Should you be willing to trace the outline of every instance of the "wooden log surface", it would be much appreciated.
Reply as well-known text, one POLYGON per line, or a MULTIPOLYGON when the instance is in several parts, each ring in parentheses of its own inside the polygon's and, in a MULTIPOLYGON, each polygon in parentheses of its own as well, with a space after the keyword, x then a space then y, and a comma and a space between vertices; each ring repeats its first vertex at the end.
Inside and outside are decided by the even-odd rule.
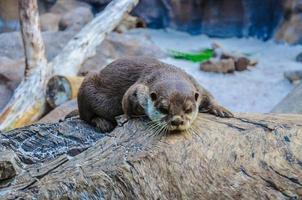
POLYGON ((72 99, 76 98, 78 93, 79 88, 81 84, 84 79, 84 77, 76 76, 69 77, 65 76, 57 75, 55 76, 54 76, 50 79, 49 80, 46 87, 46 100, 49 105, 53 108, 55 108, 72 99))
POLYGON ((187 133, 176 133, 163 136, 154 136, 152 131, 147 126, 147 120, 136 119, 121 124, 111 133, 100 133, 88 125, 75 118, 53 124, 38 124, 1 134, 0 145, 1 153, 0 162, 9 161, 13 164, 17 175, 13 178, 0 182, 0 199, 12 199, 16 198, 35 199, 302 199, 302 115, 280 115, 236 114, 236 118, 224 119, 206 114, 199 114, 197 121, 194 123, 193 130, 187 133))

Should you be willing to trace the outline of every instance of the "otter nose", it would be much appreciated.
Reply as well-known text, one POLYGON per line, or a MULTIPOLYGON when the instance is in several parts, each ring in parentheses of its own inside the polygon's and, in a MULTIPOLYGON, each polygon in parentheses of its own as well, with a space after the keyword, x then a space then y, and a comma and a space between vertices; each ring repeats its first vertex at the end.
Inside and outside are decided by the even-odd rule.
POLYGON ((184 124, 184 121, 179 117, 173 117, 172 122, 171 120, 171 125, 175 126, 179 126, 184 124))

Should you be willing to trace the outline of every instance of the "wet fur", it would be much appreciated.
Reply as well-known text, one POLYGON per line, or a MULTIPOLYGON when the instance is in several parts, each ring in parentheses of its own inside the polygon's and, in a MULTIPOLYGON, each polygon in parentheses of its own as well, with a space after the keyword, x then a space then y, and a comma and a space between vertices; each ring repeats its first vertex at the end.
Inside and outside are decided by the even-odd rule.
MULTIPOLYGON (((200 94, 197 104, 199 112, 208 112, 223 117, 229 117, 233 115, 230 112, 217 104, 209 92, 200 86, 192 77, 182 70, 174 66, 164 63, 152 58, 144 57, 131 57, 117 60, 108 65, 98 73, 88 75, 84 80, 79 90, 78 97, 78 102, 80 118, 92 125, 99 127, 103 131, 111 131, 116 125, 115 117, 124 113, 131 117, 139 116, 147 114, 151 115, 151 113, 155 114, 155 110, 151 111, 150 109, 156 109, 150 107, 150 99, 149 95, 150 91, 161 91, 164 95, 166 91, 177 90, 181 94, 196 91, 200 94)), ((176 96, 170 99, 175 102, 180 98, 176 96)), ((179 113, 178 109, 183 109, 175 106, 174 111, 179 113)), ((156 102, 153 102, 155 106, 156 102)))

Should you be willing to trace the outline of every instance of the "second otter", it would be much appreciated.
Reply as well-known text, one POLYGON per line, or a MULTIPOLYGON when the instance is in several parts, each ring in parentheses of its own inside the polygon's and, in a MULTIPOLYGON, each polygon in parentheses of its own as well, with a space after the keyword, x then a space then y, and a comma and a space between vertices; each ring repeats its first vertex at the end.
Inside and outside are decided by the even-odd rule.
POLYGON ((153 122, 160 123, 163 128, 170 131, 177 130, 185 130, 189 128, 194 121, 199 112, 207 112, 222 117, 233 117, 232 113, 218 104, 209 92, 202 87, 188 74, 182 70, 174 66, 164 63, 152 58, 142 57, 131 57, 117 60, 108 65, 98 73, 89 75, 85 78, 79 90, 78 97, 78 102, 80 118, 92 125, 97 126, 100 130, 105 132, 113 130, 117 123, 115 117, 124 113, 130 117, 135 117, 145 115, 153 122))

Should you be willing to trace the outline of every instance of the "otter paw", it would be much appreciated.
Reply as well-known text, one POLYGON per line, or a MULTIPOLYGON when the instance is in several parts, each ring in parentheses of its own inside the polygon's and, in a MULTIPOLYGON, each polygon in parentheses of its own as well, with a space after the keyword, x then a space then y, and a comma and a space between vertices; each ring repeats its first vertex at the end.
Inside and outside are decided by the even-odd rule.
POLYGON ((96 118, 92 119, 92 122, 96 128, 100 130, 102 132, 111 132, 115 127, 115 125, 111 122, 105 119, 99 118, 96 118))
POLYGON ((228 118, 230 118, 234 116, 232 113, 233 112, 231 112, 225 108, 219 105, 214 105, 210 107, 209 113, 213 114, 219 117, 228 118))

